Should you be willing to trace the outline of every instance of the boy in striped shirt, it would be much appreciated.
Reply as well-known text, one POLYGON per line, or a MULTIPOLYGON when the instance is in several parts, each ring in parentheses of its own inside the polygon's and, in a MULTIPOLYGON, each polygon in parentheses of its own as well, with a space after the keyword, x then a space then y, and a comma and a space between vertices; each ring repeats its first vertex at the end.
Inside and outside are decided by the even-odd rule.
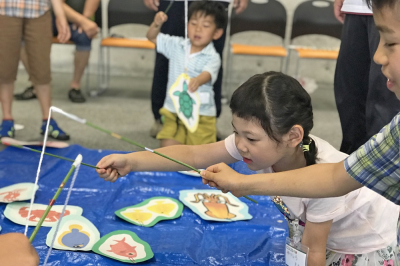
POLYGON ((184 38, 160 33, 162 24, 168 19, 167 15, 163 12, 158 12, 155 17, 147 33, 147 38, 157 45, 157 52, 161 53, 169 59, 168 88, 170 88, 177 78, 184 72, 185 62, 186 60, 187 72, 191 79, 188 85, 189 91, 193 92, 197 91, 200 96, 201 103, 199 112, 200 116, 199 123, 197 130, 193 133, 187 130, 185 126, 176 113, 172 100, 167 93, 163 108, 160 109, 160 113, 164 118, 164 122, 163 129, 158 133, 157 137, 161 142, 161 147, 179 144, 197 145, 202 144, 211 143, 216 141, 216 108, 214 99, 213 84, 217 78, 221 63, 221 59, 214 47, 212 41, 220 38, 227 22, 227 18, 224 6, 217 2, 205 1, 200 1, 191 4, 189 10, 188 33, 188 40, 186 43, 184 38))

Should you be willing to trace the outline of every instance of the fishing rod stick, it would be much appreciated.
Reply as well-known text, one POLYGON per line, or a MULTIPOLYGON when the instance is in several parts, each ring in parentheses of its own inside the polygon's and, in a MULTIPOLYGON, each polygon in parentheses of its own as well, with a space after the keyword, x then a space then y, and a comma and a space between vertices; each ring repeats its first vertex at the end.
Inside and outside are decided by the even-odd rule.
MULTIPOLYGON (((52 106, 51 108, 55 111, 61 113, 70 118, 78 122, 86 125, 103 132, 113 137, 124 141, 143 149, 158 155, 172 161, 188 168, 200 174, 200 170, 197 169, 185 163, 178 160, 172 158, 166 155, 146 147, 132 140, 120 135, 100 127, 96 125, 89 122, 85 119, 80 118, 74 115, 68 113, 56 107, 52 106)), ((249 200, 257 204, 259 203, 247 196, 242 196, 249 200)))
POLYGON ((31 244, 43 223, 48 214, 58 197, 65 185, 68 181, 71 175, 75 169, 79 164, 81 164, 82 159, 82 155, 80 153, 76 158, 69 171, 60 185, 56 192, 39 221, 29 239, 29 240, 31 244))
MULTIPOLYGON (((0 144, 1 143, 7 146, 10 146, 22 149, 27 150, 38 153, 41 153, 42 151, 27 147, 22 145, 12 144, 5 142, 0 140, 0 144)), ((49 156, 64 160, 72 162, 76 161, 75 160, 68 158, 64 157, 49 153, 44 152, 44 154, 49 156)), ((92 165, 81 162, 81 164, 92 168, 99 169, 97 166, 92 165)))

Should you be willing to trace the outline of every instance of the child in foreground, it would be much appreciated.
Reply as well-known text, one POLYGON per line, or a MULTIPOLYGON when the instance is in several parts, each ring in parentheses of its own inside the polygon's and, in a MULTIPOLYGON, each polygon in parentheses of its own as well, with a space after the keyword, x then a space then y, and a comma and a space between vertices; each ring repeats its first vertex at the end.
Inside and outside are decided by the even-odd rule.
MULTIPOLYGON (((156 150, 164 154, 198 168, 204 168, 219 162, 230 163, 243 160, 251 170, 268 173, 285 171, 300 168, 317 163, 331 163, 343 160, 347 155, 338 151, 325 141, 309 134, 313 126, 313 115, 310 96, 295 79, 277 72, 269 72, 251 77, 233 93, 231 102, 233 134, 223 141, 204 145, 167 147, 156 150)), ((339 265, 347 260, 358 259, 356 265, 374 265, 380 261, 390 263, 395 260, 396 230, 399 207, 377 194, 363 187, 343 197, 322 199, 317 199, 282 197, 272 197, 273 201, 282 209, 287 206, 287 211, 283 213, 289 222, 298 218, 303 228, 302 243, 310 248, 308 265, 339 265)), ((170 171, 187 170, 182 166, 147 151, 121 155, 115 154, 104 157, 97 165, 100 169, 96 170, 101 178, 113 182, 121 175, 125 175, 131 171, 170 171)))
POLYGON ((168 19, 167 15, 161 11, 157 13, 147 33, 147 38, 152 42, 156 44, 157 51, 165 56, 169 61, 169 67, 167 91, 166 97, 163 108, 160 109, 160 115, 164 117, 163 126, 162 130, 157 134, 161 147, 179 144, 186 144, 193 145, 211 143, 216 142, 216 108, 214 97, 213 85, 217 78, 221 64, 221 59, 214 47, 212 41, 218 39, 222 36, 227 20, 226 12, 224 7, 221 3, 209 1, 199 1, 191 4, 189 10, 189 19, 187 28, 189 41, 186 43, 184 38, 160 33, 162 24, 168 19), (188 91, 193 92, 198 91, 201 103, 199 113, 200 117, 198 126, 196 131, 192 133, 185 126, 178 116, 174 106, 173 101, 168 92, 180 75, 185 72, 185 61, 187 65, 187 73, 190 77, 190 81, 188 85, 188 91))

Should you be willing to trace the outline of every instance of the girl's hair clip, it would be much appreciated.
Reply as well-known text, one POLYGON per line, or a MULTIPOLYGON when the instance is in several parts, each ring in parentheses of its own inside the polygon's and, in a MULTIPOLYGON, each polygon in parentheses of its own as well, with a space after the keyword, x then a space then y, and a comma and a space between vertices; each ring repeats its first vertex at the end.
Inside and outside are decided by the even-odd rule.
POLYGON ((300 147, 302 148, 303 152, 309 152, 310 148, 311 147, 309 147, 312 142, 312 139, 309 140, 311 141, 307 144, 304 144, 303 141, 300 143, 300 147))

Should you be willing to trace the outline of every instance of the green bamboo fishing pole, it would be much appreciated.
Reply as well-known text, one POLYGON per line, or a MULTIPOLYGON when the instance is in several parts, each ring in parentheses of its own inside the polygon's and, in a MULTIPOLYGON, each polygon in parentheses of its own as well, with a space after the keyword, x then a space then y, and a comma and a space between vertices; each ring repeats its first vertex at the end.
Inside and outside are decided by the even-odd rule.
MULTIPOLYGON (((174 162, 184 166, 200 174, 200 170, 197 169, 187 164, 163 154, 156 151, 148 148, 134 141, 105 129, 86 121, 85 124, 91 127, 108 134, 118 139, 123 140, 127 142, 143 149, 149 151, 174 162)), ((259 203, 247 196, 242 196, 249 200, 257 204, 259 203)))
MULTIPOLYGON (((79 154, 75 160, 72 162, 74 162, 69 171, 60 185, 56 192, 39 221, 29 239, 29 240, 31 244, 37 234, 44 221, 51 209, 58 197, 65 185, 68 181, 71 175, 75 169, 80 163, 81 165, 82 158, 83 157, 79 154)), ((61 219, 61 215, 60 213, 60 218, 58 219, 61 219)))
MULTIPOLYGON (((0 140, 0 144, 1 143, 7 146, 10 146, 22 149, 27 150, 38 153, 41 153, 42 151, 31 148, 25 146, 13 144, 8 143, 0 140)), ((44 154, 49 156, 57 158, 68 161, 73 162, 75 161, 72 159, 56 155, 44 152, 44 154)), ((82 162, 81 164, 92 168, 99 169, 97 166, 95 166, 88 164, 82 162)))
MULTIPOLYGON (((156 154, 167 159, 186 167, 200 174, 200 170, 197 169, 187 164, 163 154, 151 149, 144 146, 134 141, 120 135, 112 132, 108 130, 102 128, 89 122, 84 119, 80 118, 75 115, 66 112, 59 108, 52 106, 51 109, 57 112, 61 113, 70 118, 78 122, 86 125, 103 132, 116 138, 124 141, 134 145, 138 147, 156 154)), ((247 196, 242 196, 249 200, 257 204, 259 203, 247 196)))

